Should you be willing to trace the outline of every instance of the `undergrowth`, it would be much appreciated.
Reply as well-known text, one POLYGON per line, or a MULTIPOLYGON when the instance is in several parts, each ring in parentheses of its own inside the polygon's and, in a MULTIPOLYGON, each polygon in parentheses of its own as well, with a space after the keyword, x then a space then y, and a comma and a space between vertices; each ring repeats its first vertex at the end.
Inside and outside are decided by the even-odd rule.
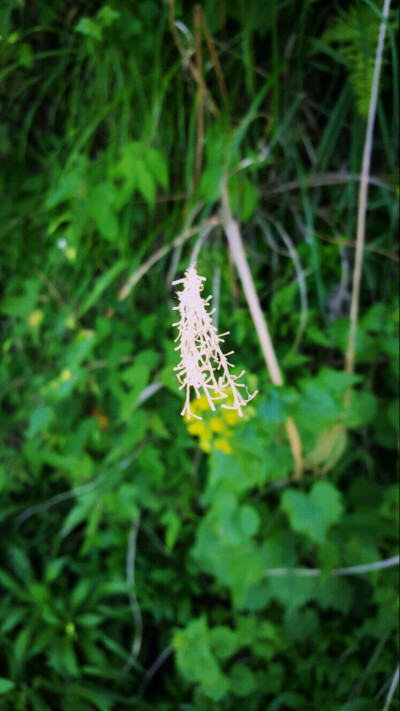
POLYGON ((389 16, 372 157, 355 374, 344 374, 356 230, 358 188, 381 7, 369 2, 205 0, 197 10, 189 3, 146 0, 136 3, 5 0, 0 11, 0 188, 2 357, 0 367, 1 430, 0 665, 0 708, 5 711, 229 710, 370 711, 397 707, 393 689, 398 655, 397 619, 398 489, 396 467, 398 424, 398 252, 396 243, 398 180, 397 9, 389 16), (208 411, 200 399, 193 407, 204 418, 194 426, 182 419, 183 396, 176 386, 173 311, 178 302, 172 280, 182 278, 197 243, 199 273, 206 277, 220 323, 229 331, 238 373, 244 368, 250 392, 259 391, 242 420, 231 410, 208 411), (226 234, 220 195, 224 185, 240 231, 258 298, 268 325, 285 384, 272 386, 226 234), (293 446, 287 435, 287 421, 294 423, 301 444, 302 476, 294 481, 293 446), (350 387, 350 406, 343 404, 350 387))

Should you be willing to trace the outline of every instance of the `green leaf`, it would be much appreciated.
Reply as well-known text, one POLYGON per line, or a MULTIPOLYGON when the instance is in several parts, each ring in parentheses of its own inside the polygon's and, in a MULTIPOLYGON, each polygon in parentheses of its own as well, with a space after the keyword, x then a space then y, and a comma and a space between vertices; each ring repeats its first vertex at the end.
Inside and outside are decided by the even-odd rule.
POLYGON ((245 697, 251 694, 256 688, 256 680, 253 672, 245 665, 241 663, 237 663, 231 668, 230 674, 231 690, 236 696, 245 697))
POLYGON ((116 215, 116 202, 117 192, 113 183, 108 182, 104 182, 91 189, 88 193, 89 212, 95 223, 101 236, 113 243, 117 239, 119 231, 118 221, 116 215))
POLYGON ((238 643, 238 637, 237 633, 228 627, 224 626, 220 626, 210 629, 210 640, 212 649, 217 657, 223 660, 227 659, 235 653, 240 645, 238 643))
POLYGON ((82 304, 79 310, 79 317, 81 317, 91 308, 95 305, 102 294, 110 285, 122 271, 126 268, 127 264, 124 260, 119 260, 100 276, 96 280, 90 292, 82 304))
POLYGON ((156 183, 146 164, 144 159, 138 159, 135 164, 136 178, 136 182, 137 188, 151 208, 155 205, 156 190, 156 183))
POLYGON ((340 707, 339 711, 381 711, 381 704, 379 707, 376 702, 370 699, 366 698, 360 698, 352 700, 346 703, 340 707))
POLYGON ((357 428, 373 422, 377 409, 377 397, 371 392, 353 390, 351 394, 350 405, 345 413, 347 426, 351 428, 357 428))
POLYGON ((343 509, 339 492, 333 485, 327 482, 317 482, 313 487, 310 494, 305 494, 301 492, 290 490, 283 493, 282 500, 282 507, 288 516, 291 526, 293 530, 304 534, 316 543, 322 543, 326 540, 326 535, 330 527, 339 520, 343 509))
POLYGON ((83 185, 83 177, 82 168, 79 167, 62 177, 58 185, 48 196, 46 202, 46 208, 51 209, 66 201, 72 200, 82 193, 83 185))
POLYGON ((240 508, 239 513, 240 526, 243 533, 245 537, 249 537, 253 535, 257 532, 260 525, 260 518, 258 514, 255 509, 247 505, 245 505, 240 508))
POLYGON ((15 686, 14 682, 10 680, 3 677, 1 677, 0 680, 0 694, 5 694, 12 690, 15 686))
POLYGON ((102 33, 101 28, 95 21, 90 18, 81 18, 75 27, 75 32, 88 36, 98 41, 102 40, 102 33))
POLYGON ((230 177, 228 184, 230 204, 234 215, 238 217, 240 221, 247 222, 253 214, 257 205, 259 194, 257 188, 245 178, 240 175, 234 175, 230 177))
POLYGON ((116 11, 109 6, 105 5, 97 12, 97 19, 102 27, 108 27, 114 23, 119 17, 120 13, 116 11))
POLYGON ((198 190, 201 197, 208 203, 212 203, 218 200, 220 196, 221 187, 223 175, 222 166, 212 166, 206 169, 201 177, 198 190))
POLYGON ((53 414, 53 410, 51 408, 44 406, 37 408, 32 412, 30 416, 29 423, 26 433, 26 437, 29 438, 35 437, 39 432, 45 431, 49 424, 53 414))
POLYGON ((226 677, 222 672, 211 650, 211 642, 208 627, 204 616, 193 621, 182 631, 175 633, 173 643, 179 670, 188 681, 200 684, 205 695, 217 702, 227 694, 229 683, 226 677))
POLYGON ((168 173, 167 164, 163 155, 158 150, 154 149, 147 149, 144 156, 145 160, 146 166, 150 172, 155 181, 161 185, 165 189, 167 189, 169 180, 168 179, 168 173))
POLYGON ((285 626, 289 637, 296 641, 302 641, 311 637, 317 632, 319 625, 319 619, 315 610, 311 609, 306 609, 302 610, 294 608, 288 608, 285 617, 285 626))

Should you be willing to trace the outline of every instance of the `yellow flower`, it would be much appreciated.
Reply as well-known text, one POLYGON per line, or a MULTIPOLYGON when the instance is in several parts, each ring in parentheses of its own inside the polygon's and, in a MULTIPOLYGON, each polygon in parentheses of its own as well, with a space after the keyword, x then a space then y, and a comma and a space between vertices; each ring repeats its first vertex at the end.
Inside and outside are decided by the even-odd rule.
POLYGON ((226 439, 219 438, 215 440, 214 444, 215 448, 225 453, 225 454, 229 454, 232 453, 232 449, 229 443, 226 439))
POLYGON ((65 370, 64 368, 60 375, 60 382, 66 382, 71 379, 72 375, 72 374, 70 370, 66 368, 65 370))
POLYGON ((201 411, 205 411, 209 409, 209 404, 207 399, 205 395, 201 395, 200 398, 196 399, 193 403, 194 409, 201 411))
POLYGON ((37 328, 41 323, 44 317, 43 312, 40 310, 36 310, 32 312, 31 312, 28 317, 28 321, 29 325, 33 328, 37 328))
POLYGON ((223 432, 224 428, 224 423, 221 418, 217 417, 212 417, 210 420, 210 426, 212 431, 216 433, 220 433, 223 432))
POLYGON ((209 453, 211 452, 211 444, 210 440, 204 437, 202 437, 199 442, 199 446, 204 452, 209 453))
POLYGON ((76 257, 76 249, 73 247, 67 247, 65 250, 65 254, 68 260, 70 261, 74 261, 76 257))
POLYGON ((239 420, 239 416, 237 411, 235 410, 230 410, 224 409, 222 410, 224 418, 228 425, 232 426, 236 424, 239 420))
POLYGON ((199 435, 201 436, 206 430, 206 426, 204 422, 202 421, 196 421, 189 424, 188 425, 188 432, 193 435, 199 435))

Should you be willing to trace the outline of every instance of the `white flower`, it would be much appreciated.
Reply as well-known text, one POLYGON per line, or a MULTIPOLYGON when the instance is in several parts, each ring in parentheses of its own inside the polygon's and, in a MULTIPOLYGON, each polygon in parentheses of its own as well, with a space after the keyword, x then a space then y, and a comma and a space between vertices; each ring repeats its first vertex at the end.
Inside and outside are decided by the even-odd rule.
POLYGON ((181 361, 174 370, 181 385, 180 389, 186 388, 186 398, 184 407, 181 413, 189 418, 193 417, 202 419, 190 411, 190 401, 191 387, 195 392, 198 399, 200 395, 200 390, 203 389, 211 410, 215 410, 214 401, 227 398, 226 390, 230 388, 233 395, 233 406, 221 405, 225 408, 238 410, 238 415, 242 416, 242 408, 256 395, 257 391, 245 399, 241 394, 238 388, 247 388, 236 381, 241 378, 245 371, 237 375, 230 374, 229 368, 234 366, 226 359, 234 352, 223 353, 219 344, 224 343, 223 336, 228 335, 229 332, 218 335, 211 318, 214 311, 207 312, 207 307, 212 297, 202 298, 201 293, 204 287, 202 283, 207 279, 198 275, 196 264, 192 263, 186 272, 184 278, 173 282, 173 285, 183 284, 183 290, 178 293, 179 305, 173 308, 180 312, 180 320, 173 326, 178 326, 179 332, 178 336, 175 340, 180 342, 176 349, 180 351, 181 361))

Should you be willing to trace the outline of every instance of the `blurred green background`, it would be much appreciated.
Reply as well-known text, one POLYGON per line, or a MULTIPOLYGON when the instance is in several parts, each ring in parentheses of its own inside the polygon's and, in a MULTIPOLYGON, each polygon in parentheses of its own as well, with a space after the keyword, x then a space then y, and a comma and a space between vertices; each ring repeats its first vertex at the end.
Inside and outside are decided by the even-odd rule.
POLYGON ((396 707, 398 568, 379 565, 398 554, 398 249, 395 240, 398 210, 398 9, 392 9, 387 27, 372 155, 355 376, 344 372, 357 224, 357 201, 372 78, 382 7, 371 0, 208 0, 198 5, 183 1, 3 0, 0 7, 0 233, 1 269, 0 650, 0 709, 6 711, 117 711, 121 709, 169 711, 374 711, 396 707), (203 420, 187 424, 180 415, 184 397, 175 376, 176 294, 170 283, 182 276, 200 236, 198 269, 213 300, 238 372, 245 367, 245 383, 259 392, 241 419, 229 410, 203 411, 203 420), (220 210, 221 187, 225 183, 284 378, 284 387, 272 387, 238 274, 226 241, 220 210), (304 471, 297 480, 284 421, 294 419, 302 444, 304 471), (338 569, 379 563, 354 574, 338 569), (343 405, 347 388, 353 388, 350 406, 343 405))

